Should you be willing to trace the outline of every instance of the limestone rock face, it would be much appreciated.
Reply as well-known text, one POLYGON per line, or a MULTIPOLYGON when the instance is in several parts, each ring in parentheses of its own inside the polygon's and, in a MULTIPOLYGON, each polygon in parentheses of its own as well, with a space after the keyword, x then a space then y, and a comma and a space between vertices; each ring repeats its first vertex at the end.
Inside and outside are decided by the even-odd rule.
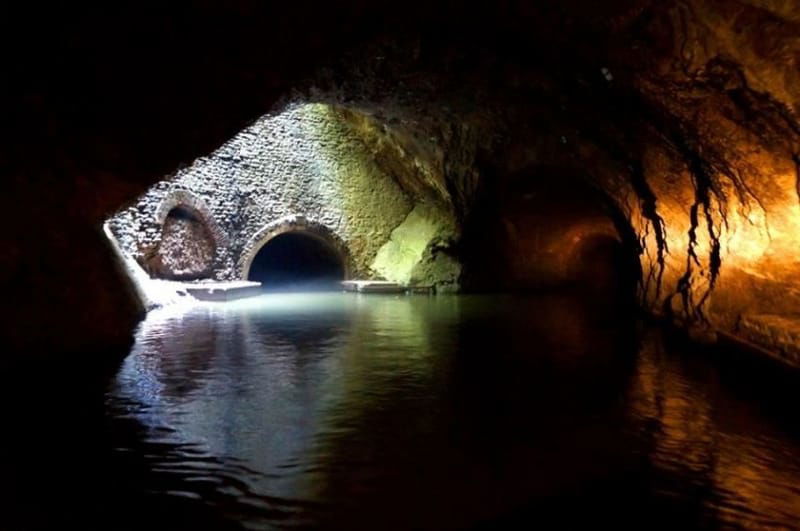
POLYGON ((374 272, 382 278, 405 285, 416 285, 435 286, 441 284, 442 289, 458 288, 460 266, 457 261, 448 260, 445 254, 440 252, 446 245, 446 241, 453 241, 456 237, 456 232, 451 219, 425 204, 420 204, 415 207, 402 222, 392 232, 388 240, 377 253, 371 267, 374 272))

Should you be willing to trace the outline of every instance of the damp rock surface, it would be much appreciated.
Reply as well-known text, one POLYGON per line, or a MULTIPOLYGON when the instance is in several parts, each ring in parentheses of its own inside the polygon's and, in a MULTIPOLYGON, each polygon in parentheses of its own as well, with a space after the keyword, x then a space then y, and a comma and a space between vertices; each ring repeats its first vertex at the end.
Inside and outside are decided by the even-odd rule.
MULTIPOLYGON (((0 148, 8 189, 0 200, 5 227, 0 268, 16 307, 2 330, 12 343, 78 350, 128 339, 139 312, 98 231, 102 221, 122 209, 122 216, 140 216, 137 198, 167 175, 195 180, 204 200, 223 190, 216 184, 234 174, 253 176, 252 188, 233 198, 237 208, 212 213, 223 236, 234 226, 247 226, 251 236, 269 219, 311 211, 336 230, 352 253, 353 270, 369 274, 374 257, 417 203, 433 204, 455 222, 458 232, 452 242, 431 244, 424 259, 463 265, 460 283, 492 287, 493 274, 484 275, 470 261, 482 255, 501 256, 491 238, 481 241, 479 228, 503 216, 503 199, 516 195, 515 181, 575 173, 614 204, 615 230, 641 264, 640 304, 681 324, 732 332, 745 314, 790 316, 800 312, 800 255, 796 252, 800 221, 797 183, 800 164, 799 7, 790 0, 617 0, 606 2, 571 0, 466 7, 460 17, 439 6, 402 10, 359 3, 322 7, 311 20, 301 6, 248 3, 219 10, 204 4, 187 13, 170 7, 159 22, 133 7, 99 20, 81 13, 62 13, 57 25, 16 23, 1 35, 15 43, 17 33, 36 35, 26 53, 7 61, 10 95, 4 121, 14 133, 0 148), (315 137, 315 150, 329 155, 311 160, 300 147, 280 164, 261 164, 259 148, 309 138, 310 130, 287 123, 255 144, 261 116, 272 116, 296 103, 340 108, 334 127, 348 130, 346 150, 325 135, 315 137), (341 183, 351 216, 342 215, 329 193, 333 182, 341 183), (271 198, 257 180, 283 176, 271 198), (342 180, 315 184, 304 175, 342 175, 342 180), (273 32, 262 32, 265 19, 283 21, 273 32), (46 321, 45 334, 30 333, 43 327, 18 324, 46 321), (267 216, 264 205, 281 205, 267 216), (54 308, 76 308, 67 316, 54 308)), ((142 241, 120 235, 120 244, 146 256, 161 233, 160 224, 142 241)), ((236 254, 216 253, 211 276, 224 278, 237 269, 236 254)), ((235 237, 219 249, 245 248, 235 237)))

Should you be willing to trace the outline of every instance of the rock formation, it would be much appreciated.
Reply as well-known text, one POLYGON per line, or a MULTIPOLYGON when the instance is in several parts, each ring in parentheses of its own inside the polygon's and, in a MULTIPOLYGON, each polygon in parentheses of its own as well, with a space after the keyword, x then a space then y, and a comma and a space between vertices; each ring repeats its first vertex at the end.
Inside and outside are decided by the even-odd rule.
MULTIPOLYGON (((800 5, 790 0, 617 0, 610 2, 571 0, 472 8, 460 14, 436 5, 398 10, 374 5, 328 6, 310 18, 298 7, 266 8, 244 2, 223 11, 202 3, 184 25, 184 12, 166 12, 144 47, 132 46, 131 13, 100 22, 84 15, 49 34, 28 57, 10 63, 14 94, 8 121, 14 134, 2 147, 2 164, 10 186, 1 205, 6 225, 1 266, 15 313, 5 321, 4 336, 19 348, 47 345, 62 351, 104 346, 126 339, 139 311, 104 246, 98 225, 175 169, 209 154, 255 119, 299 103, 331 106, 370 159, 377 172, 394 180, 407 205, 364 256, 377 257, 382 244, 401 238, 414 204, 452 220, 451 228, 432 236, 410 274, 482 289, 505 286, 492 280, 518 275, 536 284, 541 274, 550 279, 569 278, 591 252, 567 245, 565 238, 592 243, 605 234, 638 259, 640 304, 648 310, 712 338, 719 331, 757 344, 790 363, 797 364, 800 269, 798 258, 800 151, 800 5), (549 207, 546 191, 565 178, 582 190, 574 201, 560 191, 549 207), (426 272, 427 263, 442 263, 437 274, 426 272), (488 255, 497 256, 496 268, 480 260, 488 255), (265 20, 276 21, 269 31, 259 31, 265 20)), ((383 256, 411 253, 401 244, 383 256)), ((155 24, 147 15, 139 15, 140 27, 155 24)))

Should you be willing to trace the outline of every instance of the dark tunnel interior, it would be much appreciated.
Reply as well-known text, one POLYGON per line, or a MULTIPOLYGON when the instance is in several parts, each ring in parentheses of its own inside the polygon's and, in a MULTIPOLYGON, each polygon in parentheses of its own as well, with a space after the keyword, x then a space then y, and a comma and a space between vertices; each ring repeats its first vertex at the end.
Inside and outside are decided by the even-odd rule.
POLYGON ((302 232, 297 231, 280 234, 271 239, 261 247, 252 262, 247 280, 261 282, 264 291, 331 291, 341 289, 340 282, 344 280, 345 272, 341 257, 333 247, 319 237, 302 232))
POLYGON ((167 215, 167 219, 177 219, 184 220, 188 222, 199 223, 200 221, 199 216, 194 212, 190 209, 184 206, 177 206, 169 211, 167 215))
POLYGON ((491 200, 480 206, 466 225, 466 246, 465 283, 475 290, 492 292, 500 289, 512 293, 570 292, 598 307, 604 307, 611 311, 624 310, 626 315, 637 306, 637 290, 641 277, 640 250, 629 221, 603 192, 591 186, 583 176, 545 167, 525 170, 510 177, 511 185, 485 192, 491 200))
POLYGON ((595 235, 582 242, 577 252, 574 275, 575 289, 583 293, 597 304, 617 311, 632 311, 635 307, 638 272, 636 257, 623 243, 619 238, 607 235, 595 235))

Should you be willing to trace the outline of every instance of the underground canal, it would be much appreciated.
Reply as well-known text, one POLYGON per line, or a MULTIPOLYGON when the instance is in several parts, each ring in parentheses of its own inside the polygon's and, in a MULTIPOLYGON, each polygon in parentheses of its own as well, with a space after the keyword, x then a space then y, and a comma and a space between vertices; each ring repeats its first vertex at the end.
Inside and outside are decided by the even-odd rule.
POLYGON ((793 529, 800 523, 800 433, 796 420, 800 358, 800 206, 799 13, 795 2, 756 0, 548 0, 468 7, 350 2, 314 6, 243 2, 201 2, 189 7, 34 10, 0 21, 8 51, 2 118, 11 133, 0 147, 0 170, 7 185, 0 197, 0 268, 4 294, 0 460, 4 473, 0 529, 514 529, 518 528, 793 529))

